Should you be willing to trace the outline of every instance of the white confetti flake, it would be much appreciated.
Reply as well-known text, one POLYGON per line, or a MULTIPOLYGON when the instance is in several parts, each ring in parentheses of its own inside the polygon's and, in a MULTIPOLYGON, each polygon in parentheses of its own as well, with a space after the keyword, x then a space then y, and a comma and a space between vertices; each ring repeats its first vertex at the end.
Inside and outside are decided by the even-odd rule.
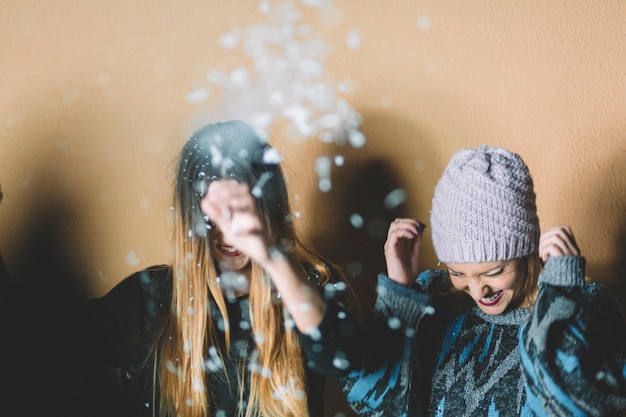
POLYGON ((393 317, 388 320, 388 326, 392 329, 399 329, 401 325, 401 321, 397 317, 393 317))
POLYGON ((110 75, 105 73, 100 73, 97 78, 97 81, 98 85, 103 86, 107 85, 109 83, 110 79, 110 75))
MULTIPOLYGON (((303 139, 315 137, 328 142, 344 143, 348 138, 351 145, 362 146, 364 142, 361 136, 357 135, 361 122, 361 117, 340 94, 346 94, 347 81, 337 85, 326 80, 325 60, 332 49, 320 33, 316 32, 311 24, 304 22, 300 6, 318 7, 324 24, 338 24, 343 18, 343 11, 331 5, 330 0, 305 0, 298 3, 292 2, 273 3, 265 0, 260 3, 260 10, 266 21, 255 23, 244 28, 233 28, 219 38, 220 47, 229 50, 241 49, 250 59, 250 64, 237 68, 226 74, 214 69, 207 72, 206 80, 221 89, 224 111, 224 117, 236 117, 249 123, 260 132, 271 131, 271 125, 279 118, 286 119, 287 132, 290 138, 303 139)), ((349 47, 358 48, 360 44, 360 32, 354 29, 348 35, 349 47)), ((323 187, 329 185, 324 180, 323 187)))
POLYGON ((351 145, 355 148, 360 148, 364 146, 366 141, 364 134, 359 131, 351 131, 349 134, 349 141, 351 145))
POLYGON ((279 152, 276 148, 270 148, 265 151, 263 157, 263 162, 267 164, 279 164, 282 160, 282 158, 279 152))
POLYGON ((128 265, 135 266, 139 264, 139 259, 135 252, 133 251, 132 251, 128 253, 126 257, 126 261, 128 265))
POLYGON ((355 213, 350 216, 350 222, 352 225, 354 227, 358 229, 363 227, 364 223, 364 221, 361 215, 357 213, 355 213))
POLYGON ((430 29, 431 27, 431 22, 432 24, 430 17, 423 15, 418 17, 417 22, 418 28, 425 31, 430 29))
POLYGON ((187 93, 186 97, 186 101, 190 104, 194 104, 199 103, 204 101, 208 98, 210 94, 210 90, 207 88, 200 88, 195 90, 188 93, 187 93))
POLYGON ((319 328, 315 327, 314 327, 303 333, 309 336, 312 340, 316 341, 320 341, 322 336, 320 331, 319 328))
POLYGON ((5 120, 5 124, 7 128, 9 128, 15 126, 17 121, 17 116, 14 114, 10 114, 6 116, 5 120))
POLYGON ((332 183, 330 179, 326 178, 324 179, 320 179, 318 182, 318 187, 321 192, 329 192, 332 188, 332 183))
POLYGON ((347 44, 348 48, 354 50, 358 49, 361 45, 361 33, 357 29, 353 29, 349 31, 347 39, 347 44))
POLYGON ((330 4, 330 0, 300 0, 301 3, 307 5, 320 8, 326 7, 330 4))
POLYGON ((220 46, 225 49, 230 50, 234 49, 239 46, 240 36, 239 32, 235 28, 229 32, 222 34, 219 39, 220 46))
POLYGON ((407 197, 406 191, 402 189, 395 189, 386 196, 384 201, 385 207, 389 209, 393 209, 397 207, 401 204, 405 202, 407 197))
POLYGON ((348 369, 349 365, 350 367, 350 362, 345 358, 345 354, 342 352, 337 352, 337 353, 333 359, 333 367, 334 365, 337 369, 341 369, 343 370, 348 369))

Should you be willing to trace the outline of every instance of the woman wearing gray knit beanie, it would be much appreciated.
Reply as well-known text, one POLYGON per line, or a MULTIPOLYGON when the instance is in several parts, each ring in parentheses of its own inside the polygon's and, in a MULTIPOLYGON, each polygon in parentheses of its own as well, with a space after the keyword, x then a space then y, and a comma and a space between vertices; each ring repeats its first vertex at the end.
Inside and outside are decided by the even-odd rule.
POLYGON ((532 178, 526 165, 519 155, 502 148, 484 146, 462 149, 454 155, 436 185, 430 219, 433 242, 437 256, 446 269, 419 272, 419 249, 425 225, 414 219, 397 219, 390 225, 385 248, 387 274, 379 274, 375 309, 363 324, 360 336, 361 358, 341 384, 351 406, 363 416, 620 416, 626 408, 626 324, 617 304, 604 287, 585 281, 585 264, 570 228, 566 226, 553 227, 540 235, 532 178))

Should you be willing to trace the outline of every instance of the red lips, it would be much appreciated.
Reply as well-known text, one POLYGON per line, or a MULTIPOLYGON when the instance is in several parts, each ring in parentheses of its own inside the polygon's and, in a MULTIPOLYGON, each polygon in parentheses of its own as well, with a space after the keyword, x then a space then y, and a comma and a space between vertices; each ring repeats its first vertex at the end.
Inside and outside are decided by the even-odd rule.
POLYGON ((221 244, 217 243, 219 244, 215 244, 216 249, 222 254, 225 256, 234 257, 239 256, 243 253, 242 252, 231 246, 221 244))
POLYGON ((495 298, 494 299, 489 301, 485 301, 486 299, 486 297, 479 300, 479 303, 485 306, 491 306, 495 305, 499 302, 501 298, 504 293, 505 292, 501 290, 494 294, 497 294, 495 298))

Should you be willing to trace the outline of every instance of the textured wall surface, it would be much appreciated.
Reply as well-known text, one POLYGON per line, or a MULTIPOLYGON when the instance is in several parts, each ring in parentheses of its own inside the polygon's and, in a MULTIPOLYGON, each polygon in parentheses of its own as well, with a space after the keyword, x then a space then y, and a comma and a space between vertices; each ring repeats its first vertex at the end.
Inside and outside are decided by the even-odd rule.
MULTIPOLYGON (((446 162, 457 148, 485 143, 504 146, 522 155, 534 175, 542 229, 558 224, 571 224, 587 262, 589 277, 612 287, 626 305, 626 4, 622 0, 541 2, 496 1, 337 0, 322 7, 291 3, 302 15, 297 26, 303 37, 314 34, 328 51, 315 55, 313 65, 363 119, 360 128, 366 139, 364 147, 293 136, 278 117, 269 140, 284 155, 298 226, 319 251, 349 267, 366 308, 371 301, 374 276, 384 268, 382 249, 387 223, 396 216, 413 216, 428 222, 433 187, 446 162), (317 157, 329 157, 331 190, 320 191, 315 164, 317 157), (386 206, 385 199, 394 190, 403 190, 406 197, 386 206)), ((5 197, 0 205, 0 250, 15 280, 39 278, 25 286, 26 291, 56 296, 66 303, 102 294, 131 272, 151 264, 167 262, 173 161, 189 133, 203 123, 241 113, 265 103, 263 95, 226 95, 211 82, 216 73, 227 74, 240 67, 252 68, 252 57, 230 41, 255 25, 271 23, 262 8, 279 2, 233 1, 112 1, 104 2, 4 2, 0 22, 0 181, 5 197)), ((423 247, 424 269, 438 264, 428 234, 423 247)), ((292 93, 294 79, 273 80, 292 93)), ((305 54, 306 50, 296 48, 290 53, 305 54)))

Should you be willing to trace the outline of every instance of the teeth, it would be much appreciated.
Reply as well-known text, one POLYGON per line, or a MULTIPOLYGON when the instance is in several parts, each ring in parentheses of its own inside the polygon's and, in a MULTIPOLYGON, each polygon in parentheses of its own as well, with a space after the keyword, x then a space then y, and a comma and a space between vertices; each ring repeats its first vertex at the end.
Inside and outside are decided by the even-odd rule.
POLYGON ((490 302, 494 300, 500 295, 501 291, 502 290, 500 290, 488 297, 483 297, 483 300, 487 301, 485 302, 490 302))
POLYGON ((221 247, 219 248, 222 249, 224 251, 231 253, 237 252, 237 249, 231 246, 229 246, 221 245, 221 244, 217 246, 221 247))

